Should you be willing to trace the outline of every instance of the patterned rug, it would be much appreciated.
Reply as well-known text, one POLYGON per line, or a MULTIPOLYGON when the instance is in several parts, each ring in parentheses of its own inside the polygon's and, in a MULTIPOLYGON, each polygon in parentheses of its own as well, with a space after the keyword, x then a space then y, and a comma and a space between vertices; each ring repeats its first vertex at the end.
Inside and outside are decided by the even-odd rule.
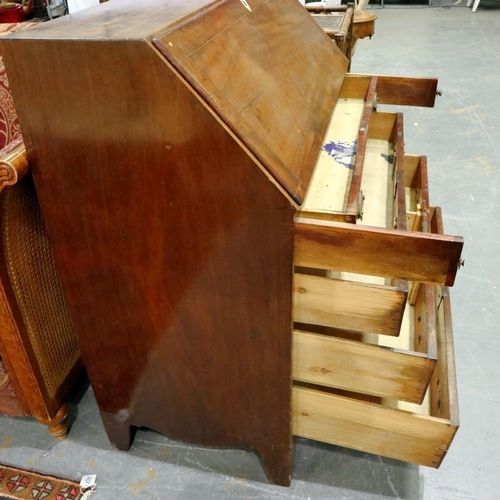
MULTIPOLYGON (((0 149, 14 140, 21 137, 21 133, 13 100, 11 95, 3 61, 0 54, 0 149)), ((12 24, 0 24, 0 37, 17 31, 23 30, 37 24, 37 22, 25 22, 12 24)))
POLYGON ((0 465, 0 500, 4 499, 25 500, 77 500, 80 495, 80 488, 79 483, 69 480, 61 479, 21 469, 0 465))

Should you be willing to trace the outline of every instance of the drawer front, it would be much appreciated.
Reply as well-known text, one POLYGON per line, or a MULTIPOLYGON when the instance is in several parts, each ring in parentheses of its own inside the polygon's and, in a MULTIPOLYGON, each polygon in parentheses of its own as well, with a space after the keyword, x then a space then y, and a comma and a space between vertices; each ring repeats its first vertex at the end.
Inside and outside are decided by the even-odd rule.
MULTIPOLYGON (((328 384, 317 380, 311 383, 318 384, 313 388, 296 383, 293 390, 293 427, 295 435, 428 466, 439 467, 459 426, 450 302, 447 287, 436 285, 420 286, 420 294, 425 287, 430 291, 427 295, 433 311, 436 336, 437 362, 429 386, 425 403, 419 406, 413 405, 410 411, 398 408, 399 404, 392 400, 383 399, 378 403, 372 403, 354 395, 346 396, 342 391, 319 387, 328 384)), ((333 372, 346 360, 339 351, 331 367, 333 372)), ((355 353, 352 352, 351 379, 358 376, 355 353)), ((329 377, 328 368, 318 370, 318 377, 329 377)), ((440 209, 436 209, 434 216, 439 227, 441 219, 440 209)), ((304 341, 299 334, 297 346, 304 341)), ((314 355, 318 355, 321 349, 317 349, 314 355)), ((350 370, 346 362, 346 374, 350 370)))
MULTIPOLYGON (((385 76, 379 75, 377 78, 377 85, 376 90, 378 103, 383 104, 403 106, 412 106, 433 107, 435 103, 436 91, 438 82, 436 78, 426 78, 404 77, 385 76)), ((340 94, 340 98, 363 98, 373 78, 373 75, 347 74, 344 80, 340 94)))
POLYGON ((298 217, 294 225, 294 262, 296 266, 333 270, 422 282, 441 284, 449 286, 453 285, 460 260, 464 240, 460 237, 425 234, 412 231, 382 229, 338 222, 306 219, 298 217))

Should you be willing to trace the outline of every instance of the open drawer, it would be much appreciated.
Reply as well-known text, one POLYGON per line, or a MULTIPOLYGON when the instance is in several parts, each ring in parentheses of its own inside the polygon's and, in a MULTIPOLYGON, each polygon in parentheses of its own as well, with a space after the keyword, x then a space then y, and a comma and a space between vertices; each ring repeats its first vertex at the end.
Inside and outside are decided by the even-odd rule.
MULTIPOLYGON (((294 276, 294 321, 304 323, 385 335, 398 336, 400 329, 408 291, 408 283, 403 280, 364 276, 359 274, 349 274, 334 268, 327 270, 318 266, 304 267, 296 266, 294 276)), ((364 221, 371 227, 392 228, 395 220, 397 226, 401 225, 401 229, 405 229, 407 209, 404 184, 395 180, 403 177, 403 173, 393 169, 392 163, 381 157, 381 162, 373 161, 368 168, 369 174, 363 180, 363 185, 368 193, 366 204, 368 208, 364 221)), ((397 120, 395 114, 391 127, 395 127, 397 120)), ((414 198, 416 193, 412 193, 409 198, 414 198)))
MULTIPOLYGON (((312 178, 301 210, 304 217, 345 222, 354 222, 363 215, 363 200, 367 195, 362 186, 363 176, 373 176, 386 166, 383 162, 391 162, 395 170, 398 161, 403 171, 404 153, 403 123, 402 114, 377 112, 377 103, 423 106, 433 106, 437 79, 425 79, 397 78, 377 76, 346 75, 312 178)), ((400 203, 404 197, 404 192, 399 198, 400 203)))
MULTIPOLYGON (((436 365, 437 351, 433 286, 429 284, 415 285, 415 296, 413 302, 407 301, 408 294, 397 287, 294 273, 294 319, 293 378, 297 381, 421 404, 436 365)), ((366 277, 358 275, 350 275, 359 280, 366 277)), ((427 223, 424 229, 431 229, 427 223)))
MULTIPOLYGON (((406 280, 391 279, 341 272, 340 268, 296 267, 294 277, 294 318, 296 322, 394 336, 398 336, 403 318, 408 290, 408 284, 406 280)), ((418 196, 413 185, 427 185, 427 178, 414 180, 421 174, 426 175, 428 171, 412 169, 410 186, 405 189, 405 159, 403 149, 402 114, 372 113, 373 125, 371 129, 373 135, 367 140, 366 159, 361 185, 366 195, 365 205, 367 209, 363 221, 366 226, 390 229, 394 227, 402 230, 406 229, 407 212, 415 210, 413 202, 418 196)), ((308 216, 315 215, 308 211, 308 216)), ((422 231, 423 225, 417 229, 422 231)))
POLYGON ((455 280, 463 245, 463 237, 424 233, 413 231, 380 228, 330 221, 310 219, 299 216, 294 220, 294 266, 299 267, 337 271, 390 278, 452 286, 455 280))
MULTIPOLYGON (((437 356, 435 321, 431 285, 421 285, 415 280, 411 285, 411 300, 408 300, 408 282, 399 278, 397 269, 387 278, 380 273, 377 277, 343 271, 342 257, 339 255, 337 271, 296 267, 294 275, 293 311, 294 329, 293 376, 295 380, 381 397, 416 403, 422 402, 436 364, 437 356)), ((363 178, 363 184, 368 194, 366 203, 368 208, 364 222, 375 228, 381 226, 405 228, 408 214, 418 214, 418 231, 430 233, 426 161, 425 157, 407 157, 408 169, 402 167, 407 162, 372 162, 368 167, 369 174, 363 178)), ((384 119, 386 132, 398 129, 399 116, 393 115, 390 120, 384 119)))
MULTIPOLYGON (((293 430, 295 435, 433 467, 438 467, 447 451, 459 425, 450 302, 447 288, 439 285, 426 285, 419 288, 419 293, 425 290, 434 312, 437 350, 437 361, 428 390, 428 394, 422 405, 411 405, 405 409, 401 409, 402 404, 393 400, 385 399, 378 400, 361 395, 321 386, 317 384, 313 387, 295 383, 293 390, 293 430)), ((431 226, 437 230, 442 229, 440 210, 436 208, 431 226)), ((351 375, 353 379, 357 376, 356 367, 353 363, 351 375)), ((340 357, 338 363, 344 363, 340 357)))
MULTIPOLYGON (((405 310, 403 323, 399 337, 388 337, 384 335, 365 334, 307 324, 296 324, 293 333, 293 361, 292 376, 295 381, 335 388, 379 397, 395 399, 415 403, 422 403, 437 362, 437 348, 434 303, 433 285, 426 284, 420 287, 415 305, 408 305, 405 310)), ((370 308, 365 308, 365 301, 361 300, 349 305, 363 311, 368 319, 366 332, 374 331, 370 326, 370 308)), ((333 296, 331 303, 337 302, 333 296)))

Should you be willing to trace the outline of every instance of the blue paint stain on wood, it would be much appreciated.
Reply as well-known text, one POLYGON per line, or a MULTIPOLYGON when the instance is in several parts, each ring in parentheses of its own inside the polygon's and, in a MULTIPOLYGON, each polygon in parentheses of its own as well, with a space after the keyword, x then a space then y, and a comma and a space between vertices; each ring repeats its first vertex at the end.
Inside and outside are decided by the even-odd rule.
POLYGON ((324 151, 338 163, 350 169, 354 168, 352 160, 356 153, 357 145, 357 140, 350 142, 339 141, 337 142, 332 141, 325 143, 322 148, 324 151))

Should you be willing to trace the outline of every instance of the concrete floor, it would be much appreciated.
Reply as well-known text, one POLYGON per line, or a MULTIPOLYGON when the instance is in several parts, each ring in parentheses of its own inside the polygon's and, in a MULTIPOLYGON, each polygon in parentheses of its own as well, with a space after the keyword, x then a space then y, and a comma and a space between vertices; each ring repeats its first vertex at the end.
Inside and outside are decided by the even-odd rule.
POLYGON ((352 71, 388 74, 438 76, 443 94, 433 110, 409 109, 405 112, 406 152, 429 156, 431 203, 443 207, 447 233, 465 236, 465 268, 460 271, 452 297, 461 420, 461 428, 441 468, 434 470, 305 440, 296 440, 293 485, 289 488, 269 486, 255 454, 239 450, 207 449, 172 441, 152 431, 139 430, 130 453, 123 453, 112 449, 107 441, 91 389, 73 407, 74 421, 68 440, 59 443, 52 440, 44 428, 30 420, 0 417, 0 462, 73 478, 92 473, 98 474, 98 490, 91 500, 144 499, 315 499, 481 499, 500 499, 500 344, 498 328, 500 321, 500 267, 498 263, 500 238, 500 10, 480 9, 474 14, 462 7, 448 9, 419 7, 410 9, 379 9, 375 38, 359 43, 352 71))

